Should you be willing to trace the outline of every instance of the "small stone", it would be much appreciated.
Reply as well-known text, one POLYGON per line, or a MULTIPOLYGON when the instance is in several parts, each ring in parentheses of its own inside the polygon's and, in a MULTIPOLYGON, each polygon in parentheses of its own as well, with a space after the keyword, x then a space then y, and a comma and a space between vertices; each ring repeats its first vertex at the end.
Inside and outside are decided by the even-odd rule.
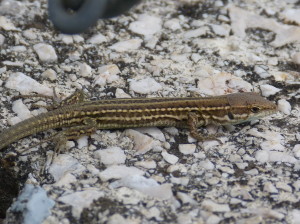
POLYGON ((285 22, 289 23, 290 22, 294 22, 298 24, 299 26, 300 24, 300 9, 299 9, 289 8, 291 9, 286 9, 282 12, 279 14, 284 18, 285 22))
POLYGON ((100 44, 104 42, 107 42, 107 38, 101 34, 97 34, 91 37, 91 38, 87 40, 87 43, 96 44, 100 44))
POLYGON ((272 150, 279 151, 284 151, 285 149, 285 148, 281 143, 280 145, 280 141, 275 141, 269 140, 271 141, 265 141, 260 144, 260 145, 262 149, 262 150, 266 150, 268 151, 272 150))
POLYGON ((269 154, 269 162, 285 162, 293 164, 297 162, 297 160, 292 156, 284 152, 270 151, 269 154))
POLYGON ((17 52, 24 52, 28 49, 24 46, 13 46, 11 49, 12 51, 17 52))
POLYGON ((33 29, 30 29, 23 31, 23 36, 28 39, 30 40, 34 40, 37 39, 37 35, 35 31, 33 29))
POLYGON ((92 73, 92 69, 88 64, 84 63, 80 63, 79 70, 79 75, 83 77, 90 77, 92 73))
POLYGON ((227 166, 217 166, 218 169, 225 173, 230 174, 234 174, 234 170, 231 168, 227 166))
POLYGON ((108 147, 110 148, 98 150, 94 152, 94 154, 95 158, 100 159, 100 160, 103 164, 107 166, 112 165, 120 164, 124 164, 126 159, 126 156, 123 150, 119 147, 108 147))
POLYGON ((59 37, 62 41, 63 43, 69 45, 67 44, 72 44, 73 43, 73 39, 71 35, 60 34, 59 37))
POLYGON ((123 89, 117 88, 115 94, 116 98, 131 98, 131 96, 129 94, 125 93, 123 89))
POLYGON ((300 216, 300 209, 293 209, 290 215, 289 215, 291 218, 291 223, 294 224, 299 224, 300 216))
POLYGON ((194 53, 191 55, 191 59, 196 63, 201 59, 201 57, 198 53, 194 53))
POLYGON ((147 169, 155 169, 157 166, 156 162, 153 160, 148 160, 144 161, 139 161, 135 163, 135 166, 140 166, 147 169))
POLYGON ((287 184, 283 182, 277 182, 276 185, 277 188, 283 190, 287 192, 292 192, 292 190, 291 186, 290 186, 287 184))
POLYGON ((278 191, 276 187, 270 182, 265 182, 267 183, 264 183, 263 191, 270 193, 278 193, 278 191))
POLYGON ((209 31, 209 28, 206 26, 202 26, 204 27, 201 27, 197 29, 191 30, 184 33, 184 38, 187 39, 198 37, 206 35, 209 31))
POLYGON ((145 176, 137 175, 127 175, 121 179, 110 184, 111 187, 114 188, 122 187, 126 187, 137 190, 143 193, 144 194, 157 198, 161 200, 166 200, 172 198, 173 195, 171 187, 171 184, 158 184, 154 179, 143 177, 145 176))
POLYGON ((226 204, 219 204, 214 202, 210 200, 206 200, 208 199, 204 200, 203 201, 201 205, 204 209, 209 211, 212 212, 230 212, 230 207, 226 204))
POLYGON ((222 25, 212 24, 209 26, 213 29, 212 30, 216 35, 224 37, 222 36, 229 36, 230 30, 230 26, 228 25, 222 25))
POLYGON ((230 21, 229 17, 228 17, 224 15, 218 15, 218 18, 217 19, 222 22, 229 23, 230 21))
POLYGON ((0 46, 2 46, 4 44, 5 38, 1 33, 0 35, 0 46))
POLYGON ((196 201, 189 195, 185 193, 181 192, 178 191, 176 194, 177 198, 181 200, 183 204, 187 204, 186 203, 193 205, 197 205, 198 204, 197 201, 196 201))
POLYGON ((42 43, 38 43, 40 44, 35 44, 33 47, 36 52, 37 53, 39 58, 42 62, 49 63, 57 61, 57 57, 56 53, 54 49, 51 45, 42 43))
POLYGON ((22 67, 24 66, 24 63, 23 62, 15 61, 16 62, 10 61, 2 61, 2 64, 7 66, 22 67))
POLYGON ((292 57, 292 61, 296 64, 300 65, 300 53, 299 52, 295 53, 292 57))
POLYGON ((179 144, 179 151, 183 154, 185 155, 192 154, 195 152, 196 146, 195 144, 179 144))
POLYGON ((121 41, 116 43, 109 47, 109 48, 118 52, 125 52, 127 51, 139 49, 141 45, 142 41, 141 39, 129 39, 131 40, 121 41))
POLYGON ((121 72, 120 71, 117 65, 113 64, 110 65, 106 65, 99 67, 97 72, 98 74, 95 79, 94 84, 97 85, 104 86, 107 84, 109 84, 115 82, 121 78, 117 75, 121 72))
POLYGON ((42 73, 41 76, 44 78, 46 78, 52 81, 55 81, 57 78, 57 73, 52 69, 48 69, 42 73))
POLYGON ((92 203, 93 201, 99 199, 97 198, 104 197, 104 192, 103 192, 93 189, 86 189, 86 188, 82 191, 80 191, 72 193, 67 193, 64 195, 58 198, 59 201, 69 205, 72 206, 72 215, 76 217, 77 218, 79 218, 83 209, 89 207, 92 203))
POLYGON ((141 170, 135 167, 128 167, 124 165, 114 165, 110 166, 106 169, 103 171, 99 173, 99 177, 100 177, 102 181, 107 181, 111 179, 119 179, 123 178, 127 176, 136 175, 144 175, 144 171, 141 170))
POLYGON ((20 214, 20 218, 18 222, 26 224, 35 224, 42 223, 51 213, 51 209, 55 206, 55 202, 47 196, 47 192, 42 188, 38 186, 35 186, 31 184, 26 184, 24 188, 17 198, 13 203, 9 209, 14 213, 20 214))
POLYGON ((146 36, 152 35, 160 31, 161 29, 161 18, 144 14, 143 14, 139 16, 137 21, 130 23, 129 28, 132 32, 146 36))
POLYGON ((155 81, 155 79, 149 77, 144 79, 143 79, 136 81, 137 80, 132 80, 130 83, 130 90, 131 90, 137 93, 144 94, 148 94, 154 92, 156 92, 162 89, 162 85, 159 83, 155 81))
POLYGON ((278 101, 278 110, 282 112, 287 115, 290 115, 291 113, 291 107, 290 103, 286 100, 285 99, 281 99, 279 100, 278 101))
POLYGON ((260 76, 262 78, 266 78, 271 76, 271 74, 269 74, 267 70, 268 70, 268 67, 263 65, 255 65, 254 70, 254 72, 260 76))
POLYGON ((59 154, 54 160, 49 169, 49 173, 53 176, 54 180, 57 181, 61 179, 66 173, 69 173, 74 172, 79 173, 85 170, 85 167, 80 164, 78 160, 73 157, 69 155, 63 154, 59 154))
POLYGON ((166 149, 165 151, 164 149, 161 154, 165 161, 166 161, 171 164, 174 164, 178 162, 179 158, 177 156, 167 153, 166 149))
POLYGON ((268 84, 263 84, 265 85, 261 85, 260 88, 263 96, 268 97, 277 93, 282 90, 280 89, 268 84))
POLYGON ((6 87, 12 89, 19 91, 22 95, 26 95, 31 93, 34 92, 44 95, 52 96, 53 94, 53 90, 50 88, 43 85, 39 83, 35 80, 28 76, 20 72, 16 72, 18 73, 12 73, 9 77, 6 82, 6 87))
POLYGON ((166 141, 165 137, 161 130, 159 128, 155 127, 145 127, 141 128, 138 128, 134 129, 144 134, 147 134, 153 137, 153 138, 163 142, 166 141))
POLYGON ((21 99, 18 100, 14 101, 12 106, 12 110, 17 114, 20 119, 20 120, 24 120, 29 118, 33 116, 31 115, 30 111, 25 104, 24 105, 21 99))
POLYGON ((300 158, 300 144, 296 144, 293 149, 293 152, 296 158, 300 158))
POLYGON ((3 16, 0 16, 0 28, 1 28, 7 31, 16 31, 18 30, 11 21, 11 20, 3 16))
POLYGON ((203 168, 207 170, 212 170, 216 167, 215 166, 212 162, 207 159, 208 160, 200 161, 199 165, 203 168))
POLYGON ((152 138, 139 132, 132 129, 127 129, 124 133, 124 134, 134 140, 134 150, 138 151, 137 152, 137 154, 144 154, 149 151, 161 145, 159 141, 155 140, 152 138))
POLYGON ((173 31, 181 29, 180 21, 176 18, 172 18, 174 19, 167 20, 164 24, 164 27, 173 31))

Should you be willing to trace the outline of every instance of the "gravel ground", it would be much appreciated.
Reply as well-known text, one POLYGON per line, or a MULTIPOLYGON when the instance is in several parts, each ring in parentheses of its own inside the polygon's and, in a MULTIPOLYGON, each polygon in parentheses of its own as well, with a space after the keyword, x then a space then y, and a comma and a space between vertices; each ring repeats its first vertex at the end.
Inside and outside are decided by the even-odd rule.
POLYGON ((1 153, 0 214, 5 223, 133 223, 295 223, 300 223, 300 181, 299 177, 300 161, 300 109, 299 105, 300 89, 300 2, 295 0, 276 1, 195 1, 147 0, 126 14, 113 19, 103 20, 84 34, 67 36, 54 29, 48 18, 46 1, 25 1, 3 0, 0 4, 0 127, 4 129, 20 121, 44 112, 46 108, 33 108, 33 104, 50 105, 43 100, 34 98, 15 100, 15 96, 37 93, 52 96, 54 88, 61 99, 82 88, 93 99, 135 97, 182 97, 198 95, 208 96, 247 91, 254 91, 277 103, 279 112, 259 121, 223 128, 211 126, 200 130, 204 133, 224 133, 220 143, 216 141, 197 142, 189 136, 187 130, 174 128, 144 128, 109 131, 98 131, 93 135, 83 137, 76 141, 68 141, 64 150, 50 163, 55 143, 47 141, 37 144, 57 131, 50 131, 25 138, 11 145, 1 153))

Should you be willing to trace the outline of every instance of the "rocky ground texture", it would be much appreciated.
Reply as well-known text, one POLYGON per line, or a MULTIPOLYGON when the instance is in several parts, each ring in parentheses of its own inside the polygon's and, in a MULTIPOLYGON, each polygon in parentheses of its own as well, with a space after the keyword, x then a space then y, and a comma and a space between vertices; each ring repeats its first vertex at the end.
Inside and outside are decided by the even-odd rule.
POLYGON ((4 130, 20 121, 47 111, 47 108, 34 108, 32 104, 50 105, 42 99, 14 99, 15 96, 37 93, 52 96, 54 87, 60 98, 67 97, 78 89, 84 89, 93 99, 135 97, 183 97, 196 95, 208 96, 247 91, 254 91, 277 103, 279 112, 269 117, 249 123, 225 128, 211 126, 200 130, 204 133, 224 133, 220 143, 216 141, 197 142, 189 136, 187 130, 174 128, 144 128, 121 130, 100 130, 90 136, 83 137, 76 141, 68 141, 64 150, 50 163, 56 143, 48 142, 38 143, 57 131, 50 131, 25 138, 11 145, 1 153, 0 186, 0 215, 5 223, 107 223, 111 224, 160 223, 253 223, 300 223, 300 106, 300 2, 296 0, 230 1, 146 0, 126 14, 113 19, 101 20, 84 34, 70 36, 62 34, 48 21, 47 1, 28 1, 2 0, 0 5, 0 128, 4 130))

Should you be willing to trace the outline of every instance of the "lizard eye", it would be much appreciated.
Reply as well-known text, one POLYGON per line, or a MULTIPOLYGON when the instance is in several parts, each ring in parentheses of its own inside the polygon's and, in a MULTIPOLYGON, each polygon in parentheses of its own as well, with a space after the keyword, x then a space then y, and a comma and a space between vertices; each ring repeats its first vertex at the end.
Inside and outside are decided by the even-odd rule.
POLYGON ((253 106, 251 109, 252 112, 254 113, 258 113, 260 110, 260 108, 256 106, 253 106))

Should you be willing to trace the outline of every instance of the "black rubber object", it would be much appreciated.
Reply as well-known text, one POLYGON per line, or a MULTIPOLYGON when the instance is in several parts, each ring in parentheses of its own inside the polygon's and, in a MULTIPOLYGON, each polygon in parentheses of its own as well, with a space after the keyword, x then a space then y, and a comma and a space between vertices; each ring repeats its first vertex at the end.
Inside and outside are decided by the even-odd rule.
POLYGON ((87 0, 81 1, 77 0, 76 4, 70 5, 70 1, 56 0, 48 0, 49 17, 53 24, 57 28, 64 33, 69 34, 75 34, 83 32, 88 29, 92 25, 94 25, 99 18, 103 15, 107 4, 110 0, 87 0), (70 9, 73 9, 72 13, 70 9))

